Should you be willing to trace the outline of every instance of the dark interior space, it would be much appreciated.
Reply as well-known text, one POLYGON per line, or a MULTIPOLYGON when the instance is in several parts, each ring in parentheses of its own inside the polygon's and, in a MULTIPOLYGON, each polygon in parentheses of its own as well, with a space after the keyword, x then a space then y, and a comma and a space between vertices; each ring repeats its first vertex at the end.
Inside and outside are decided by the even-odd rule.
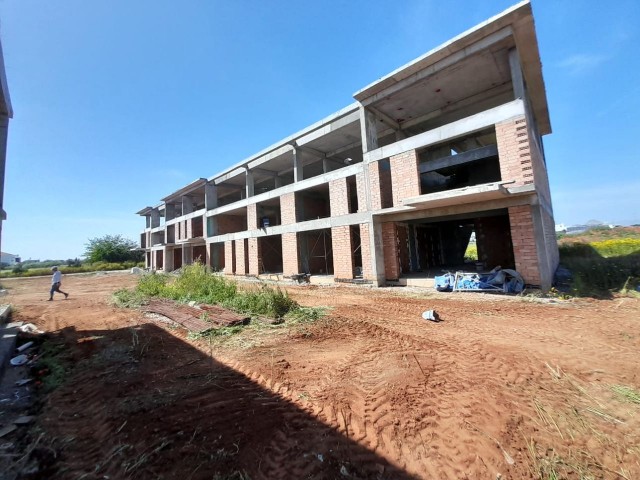
POLYGON ((263 202, 259 202, 257 205, 258 223, 259 228, 263 228, 281 225, 281 215, 280 198, 277 197, 263 202))
POLYGON ((174 270, 182 267, 182 247, 175 247, 173 251, 173 266, 174 270))
POLYGON ((281 235, 276 235, 272 236, 262 237, 258 239, 260 251, 261 252, 262 264, 260 267, 260 273, 281 273, 283 270, 282 239, 281 235))
POLYGON ((348 213, 357 213, 359 208, 358 201, 357 188, 356 179, 355 175, 347 178, 347 184, 349 203, 349 208, 348 213))
POLYGON ((511 239, 509 219, 506 209, 475 213, 472 217, 464 216, 429 219, 419 219, 396 224, 396 232, 398 247, 398 260, 402 274, 417 272, 439 273, 443 270, 489 270, 499 265, 503 268, 515 268, 515 263, 511 239), (465 257, 467 247, 475 240, 477 249, 478 261, 465 257))
POLYGON ((353 259, 354 277, 358 278, 362 278, 362 251, 361 246, 360 225, 350 225, 351 242, 353 250, 353 259))
POLYGON ((330 229, 317 230, 298 233, 298 244, 299 248, 301 265, 304 272, 309 274, 328 275, 333 274, 332 240, 330 229))
POLYGON ((426 194, 500 181, 501 177, 495 129, 491 128, 465 137, 451 140, 428 148, 420 153, 421 193, 426 194))
POLYGON ((298 192, 295 194, 297 210, 297 221, 299 222, 330 217, 329 187, 327 183, 322 185, 298 192))
POLYGON ((201 216, 197 216, 199 217, 192 218, 191 221, 192 238, 198 237, 202 237, 203 235, 203 217, 201 216))
POLYGON ((225 266, 224 243, 220 242, 209 244, 209 265, 213 271, 222 271, 225 266))
POLYGON ((197 262, 202 264, 206 264, 206 246, 204 245, 196 245, 198 246, 193 246, 192 251, 192 258, 194 263, 197 262))

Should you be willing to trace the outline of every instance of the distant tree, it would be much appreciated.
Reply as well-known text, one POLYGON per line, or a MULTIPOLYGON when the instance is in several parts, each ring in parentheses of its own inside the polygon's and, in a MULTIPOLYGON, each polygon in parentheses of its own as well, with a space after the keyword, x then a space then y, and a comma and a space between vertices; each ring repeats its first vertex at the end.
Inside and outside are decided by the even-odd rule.
POLYGON ((67 259, 65 262, 66 265, 70 267, 80 267, 81 265, 81 261, 77 258, 73 259, 67 259))
POLYGON ((120 235, 106 235, 102 237, 90 239, 85 246, 86 250, 84 255, 88 262, 118 262, 133 261, 137 262, 143 260, 143 252, 136 249, 137 245, 133 240, 126 239, 120 235))
POLYGON ((18 263, 12 268, 12 272, 18 274, 24 272, 25 270, 21 263, 18 263))

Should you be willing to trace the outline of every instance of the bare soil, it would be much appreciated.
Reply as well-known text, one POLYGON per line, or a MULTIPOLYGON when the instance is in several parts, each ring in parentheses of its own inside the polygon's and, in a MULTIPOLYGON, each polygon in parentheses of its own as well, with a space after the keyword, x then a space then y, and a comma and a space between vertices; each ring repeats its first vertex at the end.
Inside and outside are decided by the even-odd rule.
POLYGON ((640 406, 614 391, 617 384, 639 391, 640 301, 636 299, 554 301, 464 293, 442 294, 403 289, 372 289, 346 286, 286 288, 302 306, 331 306, 328 315, 310 324, 248 326, 242 333, 227 337, 191 339, 184 330, 135 310, 119 309, 108 304, 113 290, 134 285, 137 277, 121 274, 64 277, 63 289, 72 295, 47 302, 49 279, 22 279, 2 282, 11 291, 7 300, 16 307, 14 319, 33 323, 47 332, 51 342, 62 342, 72 361, 63 384, 43 398, 34 427, 16 444, 23 450, 10 459, 40 461, 39 473, 21 478, 82 479, 313 479, 358 478, 401 479, 640 478, 640 406), (443 320, 440 324, 422 320, 421 313, 434 308, 443 320))

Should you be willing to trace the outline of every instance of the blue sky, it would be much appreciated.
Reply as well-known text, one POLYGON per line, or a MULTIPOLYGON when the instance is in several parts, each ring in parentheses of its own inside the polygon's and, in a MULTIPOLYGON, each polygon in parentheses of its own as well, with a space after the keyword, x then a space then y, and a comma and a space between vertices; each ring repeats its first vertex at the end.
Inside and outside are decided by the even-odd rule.
MULTIPOLYGON (((137 241, 145 220, 134 213, 199 177, 210 176, 353 102, 353 92, 516 2, 509 0, 412 0, 274 1, 56 0, 0 0, 0 28, 8 80, 15 115, 10 124, 5 194, 8 219, 3 225, 2 250, 32 259, 81 257, 87 239, 117 233, 137 241)), ((595 220, 640 224, 638 150, 640 98, 640 3, 635 0, 605 1, 533 0, 533 5, 553 130, 544 140, 557 223, 569 224, 595 220)))

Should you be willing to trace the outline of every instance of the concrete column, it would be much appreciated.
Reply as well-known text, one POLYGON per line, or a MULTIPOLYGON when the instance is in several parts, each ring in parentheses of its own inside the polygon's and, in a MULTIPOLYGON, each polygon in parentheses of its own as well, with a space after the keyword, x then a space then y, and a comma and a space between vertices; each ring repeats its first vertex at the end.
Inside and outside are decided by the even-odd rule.
POLYGON ((509 52, 509 59, 511 74, 512 81, 514 93, 514 97, 517 98, 525 99, 525 86, 518 52, 516 48, 512 48, 509 52))
POLYGON ((360 121, 363 153, 373 150, 378 149, 378 138, 376 118, 373 113, 367 110, 365 106, 359 106, 360 116, 360 121))
POLYGON ((175 205, 173 204, 165 204, 165 222, 173 219, 176 217, 175 212, 175 205))
POLYGON ((158 208, 154 208, 151 212, 151 228, 155 228, 159 226, 160 226, 160 216, 158 208))
POLYGON ((275 188, 279 188, 282 187, 282 178, 278 176, 274 177, 274 186, 275 188))
POLYGON ((205 206, 206 210, 210 210, 218 207, 218 187, 212 182, 207 182, 205 185, 205 206))
POLYGON ((371 246, 371 225, 368 223, 359 224, 360 231, 362 266, 362 275, 364 280, 375 280, 375 276, 373 273, 375 269, 373 263, 376 260, 372 257, 371 246))
POLYGON ((193 212, 193 202, 190 196, 183 196, 182 199, 182 215, 186 215, 193 212))
POLYGON ((234 242, 230 240, 229 241, 225 241, 224 246, 225 262, 224 273, 230 275, 235 274, 235 255, 234 242))
POLYGON ((164 260, 163 265, 163 272, 172 272, 174 269, 174 261, 173 248, 164 246, 163 251, 163 256, 164 260))
POLYGON ((385 261, 384 240, 382 224, 372 220, 369 231, 371 264, 372 270, 372 278, 375 280, 376 286, 386 286, 385 261))
POLYGON ((254 196, 255 187, 254 178, 253 172, 248 169, 247 169, 245 174, 246 178, 246 198, 250 198, 250 197, 254 196))
POLYGON ((301 151, 293 147, 293 162, 294 182, 298 182, 303 180, 303 168, 301 155, 301 151))

